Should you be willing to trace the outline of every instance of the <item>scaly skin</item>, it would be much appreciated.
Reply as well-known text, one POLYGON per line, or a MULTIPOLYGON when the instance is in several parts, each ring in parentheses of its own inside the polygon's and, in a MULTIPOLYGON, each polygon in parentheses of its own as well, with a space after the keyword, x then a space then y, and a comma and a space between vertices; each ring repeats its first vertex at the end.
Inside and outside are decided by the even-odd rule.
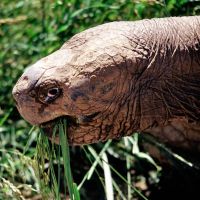
POLYGON ((114 22, 98 26, 79 33, 66 42, 59 50, 40 60, 26 70, 13 89, 13 93, 20 114, 30 123, 40 125, 61 116, 67 116, 69 123, 68 131, 69 143, 78 145, 92 143, 106 140, 110 138, 117 138, 137 132, 149 132, 162 141, 177 147, 200 151, 200 128, 199 124, 200 110, 200 17, 180 17, 146 20, 134 22, 114 22))

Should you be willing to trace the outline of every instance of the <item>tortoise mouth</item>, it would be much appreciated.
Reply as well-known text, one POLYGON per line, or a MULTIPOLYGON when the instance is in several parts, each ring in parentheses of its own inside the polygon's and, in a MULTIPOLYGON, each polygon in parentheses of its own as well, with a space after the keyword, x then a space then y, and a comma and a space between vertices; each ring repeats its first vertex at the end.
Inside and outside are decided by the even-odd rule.
POLYGON ((78 119, 76 117, 67 115, 63 115, 65 116, 61 116, 46 122, 42 123, 38 126, 40 126, 40 128, 44 129, 48 128, 52 128, 62 120, 65 119, 67 122, 68 127, 74 126, 78 126, 78 119))
POLYGON ((96 118, 100 113, 101 112, 95 112, 90 115, 78 116, 78 117, 66 115, 58 117, 54 119, 40 124, 40 128, 42 128, 44 132, 48 137, 52 137, 53 133, 54 126, 57 124, 61 123, 61 122, 64 118, 67 122, 67 130, 68 132, 70 128, 72 130, 77 128, 81 125, 86 126, 96 118))
MULTIPOLYGON (((69 128, 74 127, 78 127, 78 125, 77 121, 78 121, 76 117, 65 115, 67 116, 61 116, 49 121, 43 123, 38 126, 44 131, 44 132, 48 137, 52 137, 53 133, 53 130, 56 125, 57 124, 61 123, 61 122, 64 118, 67 122, 67 128, 69 131, 69 128)), ((56 134, 57 136, 57 133, 56 134)))

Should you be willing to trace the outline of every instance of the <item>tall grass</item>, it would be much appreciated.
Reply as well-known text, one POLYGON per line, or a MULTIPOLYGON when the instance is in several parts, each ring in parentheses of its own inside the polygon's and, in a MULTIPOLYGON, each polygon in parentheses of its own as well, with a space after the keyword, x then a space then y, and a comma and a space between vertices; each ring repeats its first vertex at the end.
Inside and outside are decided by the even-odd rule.
MULTIPOLYGON (((50 191, 53 190, 53 195, 57 200, 61 200, 60 191, 59 187, 61 184, 60 180, 61 174, 61 163, 64 167, 64 184, 66 181, 69 195, 71 200, 80 200, 80 192, 79 192, 86 180, 90 180, 90 179, 94 172, 96 172, 104 188, 105 194, 107 200, 111 200, 115 199, 114 190, 124 199, 131 200, 132 198, 132 193, 136 193, 136 196, 140 196, 142 199, 147 200, 147 199, 137 188, 132 185, 131 180, 130 173, 127 178, 120 174, 113 166, 109 164, 108 158, 106 152, 110 146, 111 140, 107 141, 99 154, 96 151, 96 150, 89 145, 87 147, 83 147, 87 157, 91 163, 91 167, 84 176, 77 188, 77 183, 74 183, 70 162, 70 158, 69 145, 67 141, 67 124, 66 120, 60 120, 60 122, 54 127, 52 139, 57 136, 59 136, 60 145, 50 144, 42 129, 38 139, 38 143, 37 148, 38 150, 36 155, 37 157, 39 173, 39 177, 46 177, 47 174, 52 174, 46 178, 48 179, 46 181, 45 178, 41 179, 40 185, 43 192, 43 198, 48 199, 51 193, 50 191), (116 174, 126 185, 127 183, 128 193, 126 198, 124 192, 124 191, 119 188, 113 178, 111 174, 112 172, 116 174), (104 173, 104 178, 101 177, 97 169, 97 164, 103 169, 104 173), (48 163, 50 172, 45 175, 45 160, 48 159, 48 163), (52 164, 56 163, 58 167, 58 172, 57 177, 52 164), (51 187, 49 184, 51 181, 51 187), (51 189, 49 189, 49 185, 51 189)), ((128 167, 130 167, 130 162, 127 166, 127 170, 129 170, 128 167)), ((125 138, 126 143, 128 142, 128 138, 125 138)), ((66 192, 65 197, 66 199, 66 192)))
MULTIPOLYGON (((58 134, 60 143, 59 145, 51 144, 50 144, 48 139, 42 129, 41 130, 38 139, 36 158, 37 162, 38 160, 39 177, 46 177, 47 174, 48 176, 46 181, 45 178, 41 179, 40 183, 42 194, 43 192, 43 198, 48 199, 50 194, 53 195, 56 200, 61 200, 60 189, 61 184, 63 184, 68 183, 66 184, 69 194, 71 200, 80 200, 80 195, 76 183, 74 183, 71 170, 70 162, 70 158, 69 145, 67 141, 67 124, 65 120, 63 120, 58 123, 54 128, 53 133, 53 137, 55 137, 57 133, 58 134), (64 167, 64 178, 63 183, 61 183, 61 165, 65 166, 64 167), (46 163, 48 163, 49 169, 47 170, 49 170, 45 175, 45 167, 46 163), (56 164, 58 168, 57 169, 58 173, 56 175, 55 171, 54 164, 56 164), (50 190, 53 190, 53 194, 51 194, 50 190)), ((66 199, 67 195, 66 189, 65 192, 64 196, 66 199)))

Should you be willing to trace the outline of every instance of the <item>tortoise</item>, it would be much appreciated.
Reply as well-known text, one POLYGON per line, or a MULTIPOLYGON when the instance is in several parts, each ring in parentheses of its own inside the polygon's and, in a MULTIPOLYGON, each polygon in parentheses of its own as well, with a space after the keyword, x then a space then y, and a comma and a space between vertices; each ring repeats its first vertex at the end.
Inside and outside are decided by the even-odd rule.
POLYGON ((61 48, 27 68, 14 87, 13 94, 19 112, 29 123, 42 126, 51 133, 51 128, 58 118, 66 118, 68 122, 68 137, 70 145, 79 145, 99 142, 112 138, 120 138, 137 132, 152 135, 160 141, 171 146, 188 151, 199 152, 200 148, 200 62, 200 16, 190 16, 188 17, 173 17, 130 22, 124 21, 108 23, 94 27, 77 34, 63 44, 61 48))

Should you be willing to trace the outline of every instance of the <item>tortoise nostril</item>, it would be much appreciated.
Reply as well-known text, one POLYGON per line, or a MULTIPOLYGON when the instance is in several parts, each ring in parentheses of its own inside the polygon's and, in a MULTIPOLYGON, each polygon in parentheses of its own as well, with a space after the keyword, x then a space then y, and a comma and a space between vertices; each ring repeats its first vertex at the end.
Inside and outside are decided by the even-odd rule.
POLYGON ((28 76, 24 76, 23 79, 24 80, 28 80, 28 76))
POLYGON ((19 92, 15 91, 12 93, 15 100, 17 100, 19 96, 19 92))
POLYGON ((14 89, 12 93, 14 100, 15 104, 18 105, 18 101, 20 96, 20 93, 16 90, 14 89))

